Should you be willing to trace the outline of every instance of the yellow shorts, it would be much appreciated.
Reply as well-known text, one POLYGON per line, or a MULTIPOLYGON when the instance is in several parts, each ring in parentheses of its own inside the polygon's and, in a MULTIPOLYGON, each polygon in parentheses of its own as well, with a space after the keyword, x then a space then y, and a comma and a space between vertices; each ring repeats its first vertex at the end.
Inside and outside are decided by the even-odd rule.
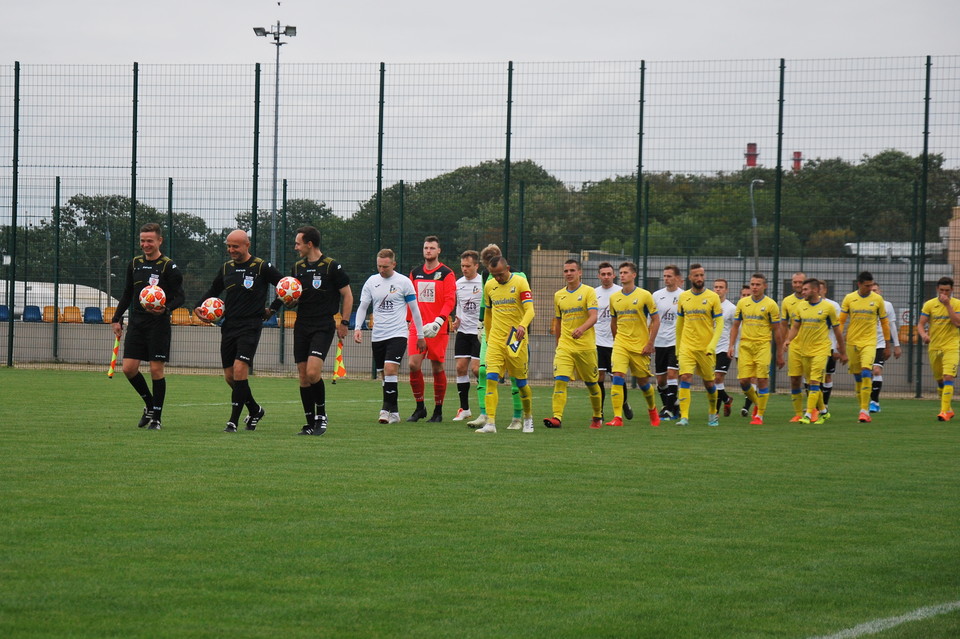
POLYGON ((615 342, 612 354, 612 363, 611 372, 628 373, 639 378, 648 378, 651 376, 650 365, 650 356, 618 347, 615 342))
POLYGON ((820 383, 823 379, 827 363, 831 353, 829 351, 825 353, 814 355, 805 355, 799 357, 802 367, 802 374, 808 383, 820 383))
POLYGON ((858 375, 864 370, 872 370, 876 355, 877 349, 875 345, 867 347, 856 346, 847 344, 846 348, 848 359, 848 370, 851 374, 858 375))
POLYGON ((554 359, 554 368, 553 373, 554 377, 566 377, 572 380, 577 377, 586 383, 596 383, 599 378, 597 352, 594 348, 589 350, 568 351, 564 350, 557 350, 554 359))
POLYGON ((514 377, 518 379, 528 379, 529 348, 522 347, 514 354, 506 343, 500 340, 491 343, 487 343, 486 358, 486 367, 487 373, 497 373, 501 379, 508 377, 514 377))
POLYGON ((803 370, 802 355, 798 347, 793 342, 788 349, 787 356, 787 364, 788 376, 793 377, 801 377, 803 374, 803 370))
POLYGON ((771 361, 771 345, 769 341, 757 341, 753 340, 741 342, 737 364, 738 378, 743 379, 754 378, 765 379, 769 377, 769 373, 771 361))
POLYGON ((695 374, 699 376, 704 380, 712 382, 715 376, 716 358, 714 354, 708 354, 702 351, 697 351, 681 350, 678 355, 679 375, 695 374))
POLYGON ((929 349, 929 355, 930 363, 934 377, 937 381, 941 381, 945 376, 956 377, 958 366, 960 363, 960 353, 957 349, 941 350, 929 349))

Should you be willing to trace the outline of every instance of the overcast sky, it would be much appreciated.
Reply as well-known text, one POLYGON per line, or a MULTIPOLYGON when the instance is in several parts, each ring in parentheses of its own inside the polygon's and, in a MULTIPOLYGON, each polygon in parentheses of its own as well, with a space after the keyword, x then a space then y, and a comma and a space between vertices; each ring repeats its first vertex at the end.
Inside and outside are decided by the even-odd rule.
POLYGON ((0 64, 89 63, 93 64, 234 63, 271 62, 275 51, 266 40, 255 38, 251 27, 280 23, 297 26, 299 34, 282 50, 283 62, 401 62, 676 60, 867 57, 958 54, 957 28, 960 23, 960 3, 956 0, 803 0, 768 2, 757 0, 694 0, 648 3, 631 0, 553 1, 531 0, 487 0, 470 4, 435 0, 414 0, 386 2, 293 0, 104 0, 6 0, 3 9, 5 32, 0 44, 0 64))

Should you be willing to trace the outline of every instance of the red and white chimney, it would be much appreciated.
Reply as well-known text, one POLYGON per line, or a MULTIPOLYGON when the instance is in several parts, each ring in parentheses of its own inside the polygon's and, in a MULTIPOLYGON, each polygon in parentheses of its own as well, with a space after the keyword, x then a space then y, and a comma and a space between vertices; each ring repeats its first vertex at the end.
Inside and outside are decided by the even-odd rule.
POLYGON ((746 163, 745 164, 745 168, 757 167, 757 160, 759 153, 757 150, 757 143, 747 143, 747 149, 744 155, 746 163))

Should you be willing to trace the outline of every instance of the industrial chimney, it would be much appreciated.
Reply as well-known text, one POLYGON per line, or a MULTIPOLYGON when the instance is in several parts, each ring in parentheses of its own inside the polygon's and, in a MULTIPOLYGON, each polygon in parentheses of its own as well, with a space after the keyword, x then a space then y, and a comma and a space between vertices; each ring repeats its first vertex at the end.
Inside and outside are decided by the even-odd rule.
POLYGON ((757 159, 759 155, 756 143, 747 143, 747 150, 744 155, 746 160, 745 168, 757 167, 757 159))
POLYGON ((800 171, 802 167, 802 162, 803 158, 802 156, 802 152, 796 150, 793 154, 793 166, 792 168, 795 173, 800 171))

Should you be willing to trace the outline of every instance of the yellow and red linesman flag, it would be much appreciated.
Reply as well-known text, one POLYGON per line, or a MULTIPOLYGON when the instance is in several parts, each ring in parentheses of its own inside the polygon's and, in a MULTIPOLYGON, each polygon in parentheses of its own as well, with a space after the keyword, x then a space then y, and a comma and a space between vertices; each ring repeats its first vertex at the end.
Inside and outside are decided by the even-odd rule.
POLYGON ((347 373, 344 365, 343 352, 343 341, 338 339, 335 362, 334 379, 344 379, 347 373))
POLYGON ((114 345, 112 351, 112 356, 107 375, 111 379, 114 375, 116 363, 118 357, 119 347, 119 337, 116 337, 114 345))

